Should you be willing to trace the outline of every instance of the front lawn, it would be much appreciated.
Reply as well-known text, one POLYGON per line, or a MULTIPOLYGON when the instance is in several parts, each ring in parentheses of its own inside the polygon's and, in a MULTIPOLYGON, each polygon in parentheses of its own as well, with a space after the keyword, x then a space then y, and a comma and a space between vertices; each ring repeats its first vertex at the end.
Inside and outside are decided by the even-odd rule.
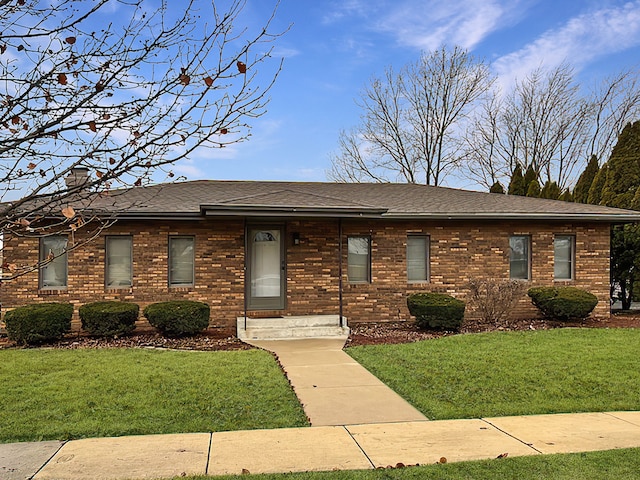
POLYGON ((546 331, 524 332, 500 332, 460 335, 409 344, 356 347, 347 350, 350 355, 411 403, 430 419, 445 419, 574 412, 629 410, 640 410, 640 329, 556 329, 546 331))
POLYGON ((34 441, 38 440, 185 432, 198 432, 307 426, 308 422, 298 401, 272 356, 264 351, 212 352, 185 352, 133 349, 92 349, 70 350, 29 349, 25 350, 0 350, 0 442, 34 441))

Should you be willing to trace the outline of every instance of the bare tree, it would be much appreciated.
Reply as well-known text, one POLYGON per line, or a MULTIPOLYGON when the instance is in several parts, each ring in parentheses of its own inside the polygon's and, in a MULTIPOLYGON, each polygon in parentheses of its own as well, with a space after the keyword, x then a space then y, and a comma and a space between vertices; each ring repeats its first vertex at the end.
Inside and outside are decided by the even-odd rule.
POLYGON ((624 125, 640 113, 640 91, 637 72, 625 71, 611 78, 603 80, 592 92, 586 92, 576 80, 571 65, 564 64, 550 70, 538 68, 503 95, 497 92, 477 111, 466 135, 467 172, 470 178, 487 187, 500 180, 506 185, 516 165, 524 171, 530 166, 538 173, 540 183, 555 182, 562 188, 571 186, 585 163, 594 154, 601 158, 606 158, 624 125))
POLYGON ((361 125, 349 132, 340 132, 339 151, 333 158, 329 177, 337 181, 385 181, 396 180, 434 185, 439 185, 461 157, 460 144, 465 123, 470 112, 481 97, 489 91, 493 81, 487 66, 456 46, 451 50, 444 47, 429 54, 423 54, 416 64, 407 65, 397 76, 390 67, 382 79, 374 78, 362 93, 359 105, 362 110, 361 125))
POLYGON ((270 32, 274 11, 257 30, 241 25, 246 0, 229 0, 222 11, 215 1, 189 1, 169 4, 167 0, 152 3, 144 0, 96 0, 91 2, 30 0, 8 0, 0 2, 0 197, 0 231, 6 236, 45 235, 55 232, 74 231, 90 221, 77 208, 78 204, 88 209, 93 196, 110 194, 116 187, 139 186, 151 181, 154 171, 173 177, 169 167, 201 147, 220 148, 249 138, 249 121, 265 113, 269 90, 281 69, 281 63, 268 64, 274 40, 281 34, 270 32), (81 170, 89 175, 74 178, 81 170))

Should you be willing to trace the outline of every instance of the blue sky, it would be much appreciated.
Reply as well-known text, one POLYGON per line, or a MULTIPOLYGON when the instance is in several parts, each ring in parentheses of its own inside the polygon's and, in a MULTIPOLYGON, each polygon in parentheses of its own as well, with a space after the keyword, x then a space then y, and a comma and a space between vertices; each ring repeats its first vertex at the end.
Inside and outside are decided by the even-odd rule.
MULTIPOLYGON (((176 166, 175 172, 188 178, 262 180, 325 181, 331 153, 336 151, 339 131, 358 125, 360 111, 355 102, 359 93, 372 77, 381 75, 387 66, 399 68, 418 59, 421 52, 437 48, 443 44, 460 46, 488 62, 501 83, 508 84, 540 66, 553 67, 566 60, 574 66, 579 81, 586 85, 623 69, 640 65, 640 1, 591 0, 281 0, 274 23, 275 30, 284 30, 290 24, 290 30, 276 41, 274 56, 284 58, 283 70, 271 93, 271 101, 264 116, 253 121, 252 139, 222 150, 204 149, 176 166)), ((248 22, 264 22, 274 5, 268 0, 248 0, 245 17, 248 22)), ((478 187, 468 182, 451 180, 448 185, 473 189, 478 187)))

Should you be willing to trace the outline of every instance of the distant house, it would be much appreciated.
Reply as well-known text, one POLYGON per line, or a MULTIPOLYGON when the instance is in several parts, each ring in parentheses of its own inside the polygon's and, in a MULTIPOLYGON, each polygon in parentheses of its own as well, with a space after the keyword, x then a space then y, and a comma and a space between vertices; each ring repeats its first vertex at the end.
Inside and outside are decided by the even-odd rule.
MULTIPOLYGON (((519 279, 532 285, 572 285, 592 291, 600 300, 594 314, 609 315, 609 258, 610 226, 615 223, 640 220, 639 213, 597 206, 411 184, 364 184, 245 181, 192 181, 135 188, 92 202, 91 208, 117 217, 117 221, 88 244, 60 256, 39 270, 3 284, 0 299, 3 309, 34 302, 69 301, 78 304, 105 299, 129 300, 141 305, 169 299, 194 299, 210 304, 213 324, 235 324, 237 317, 278 317, 316 315, 342 315, 352 322, 409 320, 405 299, 410 292, 439 291, 463 298, 470 278, 519 279)), ((39 239, 5 239, 5 260, 24 265, 65 251, 68 236, 51 236, 39 239)), ((532 316, 537 314, 528 300, 524 298, 514 314, 532 316)), ((74 233, 76 242, 87 235, 80 230, 74 233)))

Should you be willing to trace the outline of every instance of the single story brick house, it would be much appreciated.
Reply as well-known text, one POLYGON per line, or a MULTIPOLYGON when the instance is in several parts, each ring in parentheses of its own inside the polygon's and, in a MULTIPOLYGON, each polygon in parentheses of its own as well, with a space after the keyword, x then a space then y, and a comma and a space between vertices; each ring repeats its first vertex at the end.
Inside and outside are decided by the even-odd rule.
MULTIPOLYGON (((34 302, 65 301, 77 304, 110 299, 132 301, 142 305, 172 299, 194 299, 211 305, 212 324, 233 325, 237 318, 336 315, 352 322, 409 320, 406 304, 407 293, 438 290, 464 299, 469 279, 518 279, 533 285, 572 285, 591 291, 600 299, 594 314, 609 316, 610 225, 640 220, 640 213, 598 206, 411 184, 363 184, 253 181, 190 181, 134 188, 95 200, 90 209, 117 216, 117 221, 87 245, 63 253, 70 239, 66 235, 41 238, 5 238, 4 261, 28 265, 53 253, 59 256, 38 270, 2 284, 0 299, 3 310, 34 302)), ((533 316, 538 314, 527 299, 521 301, 515 314, 533 316)), ((74 233, 76 242, 84 235, 82 228, 74 233)))

